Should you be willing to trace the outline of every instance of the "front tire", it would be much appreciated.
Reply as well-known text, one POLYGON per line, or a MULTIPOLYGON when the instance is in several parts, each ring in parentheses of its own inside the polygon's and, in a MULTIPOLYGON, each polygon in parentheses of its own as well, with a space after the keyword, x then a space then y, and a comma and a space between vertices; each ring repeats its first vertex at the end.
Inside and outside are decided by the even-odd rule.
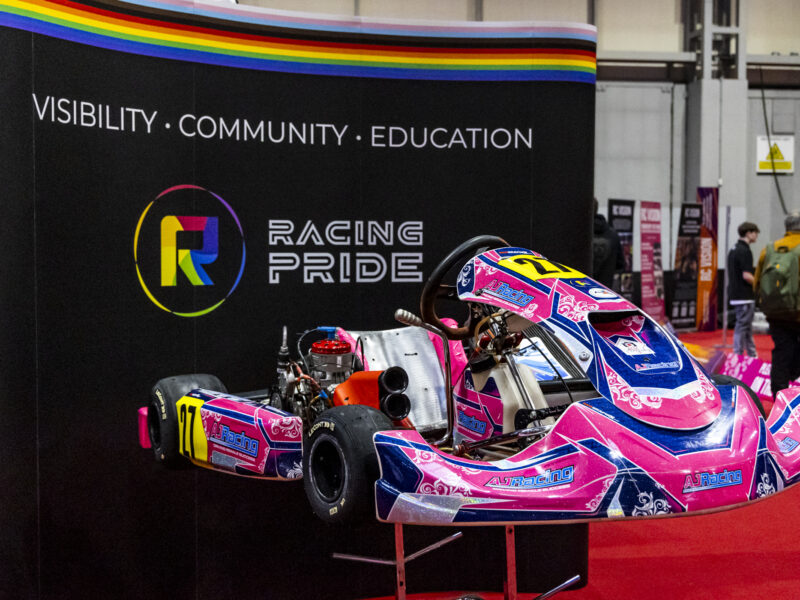
POLYGON ((304 488, 313 512, 326 523, 355 523, 374 518, 374 484, 379 474, 378 459, 372 442, 375 432, 392 429, 392 422, 386 415, 370 407, 359 405, 333 407, 320 415, 310 429, 303 459, 304 488))
POLYGON ((717 373, 710 376, 712 382, 717 385, 735 385, 743 388, 751 398, 758 409, 762 417, 766 420, 766 413, 762 403, 755 391, 740 380, 731 376, 717 373))
POLYGON ((177 403, 181 398, 194 389, 202 388, 213 391, 227 392, 226 388, 216 376, 205 374, 191 374, 165 378, 158 381, 152 388, 148 408, 147 418, 149 435, 156 461, 169 468, 180 468, 188 464, 187 460, 179 454, 179 434, 177 408, 177 403))

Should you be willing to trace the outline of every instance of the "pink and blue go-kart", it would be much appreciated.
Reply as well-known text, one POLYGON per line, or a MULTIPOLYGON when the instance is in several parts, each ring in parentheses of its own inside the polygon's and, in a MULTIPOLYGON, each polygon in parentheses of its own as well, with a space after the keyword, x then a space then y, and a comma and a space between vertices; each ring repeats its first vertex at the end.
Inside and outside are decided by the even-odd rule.
POLYGON ((140 411, 140 436, 143 446, 152 446, 158 460, 172 466, 186 463, 245 476, 272 479, 302 479, 313 511, 327 522, 376 517, 382 521, 426 525, 557 522, 688 514, 731 508, 778 492, 800 480, 800 388, 780 391, 768 420, 754 392, 732 378, 709 376, 675 338, 635 306, 582 273, 492 236, 479 236, 460 245, 434 269, 421 295, 421 318, 401 309, 394 316, 408 326, 384 331, 357 331, 328 326, 301 334, 294 359, 285 335, 278 359, 278 382, 266 390, 230 395, 215 376, 195 375, 166 378, 155 384, 148 407, 140 411), (456 301, 464 311, 459 322, 436 313, 446 301, 456 301), (442 283, 450 273, 456 285, 442 283))

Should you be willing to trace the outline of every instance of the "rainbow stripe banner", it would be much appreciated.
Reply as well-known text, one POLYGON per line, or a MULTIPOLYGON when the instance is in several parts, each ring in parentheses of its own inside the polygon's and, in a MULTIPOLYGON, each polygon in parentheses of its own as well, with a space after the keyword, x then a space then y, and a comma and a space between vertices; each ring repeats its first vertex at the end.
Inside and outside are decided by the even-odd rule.
POLYGON ((446 24, 397 22, 315 16, 234 6, 222 6, 180 1, 97 6, 69 1, 27 0, 0 0, 0 25, 96 47, 162 58, 267 71, 357 77, 467 81, 562 81, 594 84, 596 76, 596 30, 593 26, 564 23, 468 23, 446 24))

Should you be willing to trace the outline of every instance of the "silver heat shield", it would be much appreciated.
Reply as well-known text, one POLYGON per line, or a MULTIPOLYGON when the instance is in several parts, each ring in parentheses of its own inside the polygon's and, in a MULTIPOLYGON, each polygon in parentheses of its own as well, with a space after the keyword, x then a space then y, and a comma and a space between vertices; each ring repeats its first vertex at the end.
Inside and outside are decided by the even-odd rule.
MULTIPOLYGON (((446 399, 444 377, 436 351, 426 331, 416 327, 404 327, 385 331, 347 332, 356 340, 360 338, 363 345, 365 366, 369 371, 384 370, 393 366, 400 366, 408 373, 409 383, 406 393, 410 400, 411 406, 409 417, 417 429, 422 432, 446 427, 447 423, 446 399)), ((361 359, 361 348, 356 353, 361 359)))

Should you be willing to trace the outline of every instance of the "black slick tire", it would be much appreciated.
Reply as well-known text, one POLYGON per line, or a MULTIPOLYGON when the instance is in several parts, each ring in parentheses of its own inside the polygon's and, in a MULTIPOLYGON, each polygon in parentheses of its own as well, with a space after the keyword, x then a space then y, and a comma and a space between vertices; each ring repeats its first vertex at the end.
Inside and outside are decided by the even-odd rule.
POLYGON ((392 421, 378 410, 362 405, 336 406, 322 413, 310 428, 303 458, 303 478, 305 491, 313 512, 322 520, 331 524, 355 524, 375 518, 374 497, 374 483, 379 475, 379 466, 373 443, 373 436, 376 432, 393 429, 392 421))
POLYGON ((713 383, 717 385, 735 385, 743 388, 751 398, 758 409, 762 417, 766 420, 766 413, 760 399, 754 390, 738 379, 728 375, 722 374, 712 374, 710 377, 713 383))
POLYGON ((226 388, 216 376, 205 374, 192 374, 169 377, 159 380, 151 390, 147 417, 149 437, 156 461, 169 468, 179 468, 189 465, 189 461, 180 455, 179 448, 179 436, 177 406, 178 400, 194 389, 201 388, 213 391, 227 392, 226 388))

